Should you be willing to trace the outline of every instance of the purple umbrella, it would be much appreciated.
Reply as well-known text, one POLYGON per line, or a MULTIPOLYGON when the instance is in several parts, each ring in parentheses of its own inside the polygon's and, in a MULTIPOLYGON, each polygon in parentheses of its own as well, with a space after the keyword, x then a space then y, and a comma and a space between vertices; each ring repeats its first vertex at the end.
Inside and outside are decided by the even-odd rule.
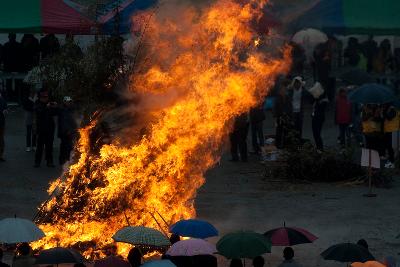
POLYGON ((166 253, 167 255, 174 256, 185 256, 206 255, 211 255, 217 252, 215 245, 201 239, 189 239, 187 240, 183 240, 176 243, 171 246, 166 253))

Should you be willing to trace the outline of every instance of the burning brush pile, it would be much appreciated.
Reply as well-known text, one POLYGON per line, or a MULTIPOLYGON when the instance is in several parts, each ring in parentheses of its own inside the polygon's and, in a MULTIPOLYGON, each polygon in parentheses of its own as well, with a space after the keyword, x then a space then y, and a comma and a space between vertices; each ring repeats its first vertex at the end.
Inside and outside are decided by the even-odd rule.
MULTIPOLYGON (((255 44, 259 43, 259 38, 251 26, 260 19, 263 6, 268 3, 262 0, 235 1, 231 0, 220 0, 204 8, 195 8, 168 3, 159 7, 157 12, 139 15, 147 18, 144 27, 146 32, 140 44, 140 53, 124 97, 139 99, 129 109, 135 119, 130 127, 126 127, 117 134, 107 136, 106 131, 99 131, 104 114, 94 118, 90 124, 80 130, 80 139, 76 147, 77 159, 62 176, 50 185, 51 199, 41 205, 37 220, 48 237, 36 243, 35 247, 47 248, 55 246, 76 247, 88 257, 100 257, 109 247, 114 246, 111 236, 118 230, 128 224, 149 226, 165 231, 168 225, 180 219, 195 217, 194 200, 197 189, 205 182, 203 174, 220 158, 222 144, 232 125, 232 119, 261 102, 278 74, 286 72, 290 64, 289 51, 282 50, 274 54, 259 51, 255 44)), ((118 244, 118 253, 125 253, 128 247, 118 244)))

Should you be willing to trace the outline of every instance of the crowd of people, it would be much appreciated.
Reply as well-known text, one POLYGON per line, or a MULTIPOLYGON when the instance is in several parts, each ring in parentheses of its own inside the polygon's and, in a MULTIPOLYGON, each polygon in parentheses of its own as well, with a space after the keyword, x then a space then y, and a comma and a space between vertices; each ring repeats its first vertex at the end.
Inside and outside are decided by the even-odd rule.
MULTIPOLYGON (((218 267, 218 262, 215 255, 199 255, 188 257, 190 256, 170 256, 166 254, 161 254, 161 260, 169 260, 177 267, 218 267)), ((28 243, 20 243, 16 249, 12 262, 12 267, 30 267, 35 266, 37 257, 33 253, 32 249, 28 243)), ((283 260, 277 267, 301 267, 304 266, 295 259, 295 250, 291 247, 285 247, 283 250, 283 260)), ((133 247, 129 252, 126 259, 130 266, 135 267, 141 267, 144 263, 143 250, 138 247, 133 247)), ((266 266, 264 256, 260 255, 252 258, 252 267, 262 267, 266 266)), ((395 258, 391 256, 386 256, 383 261, 383 266, 390 267, 396 267, 397 263, 395 258)), ((244 265, 242 259, 231 259, 229 266, 232 267, 243 267, 244 265)), ((356 244, 369 253, 369 245, 365 239, 359 239, 356 244)), ((181 240, 180 237, 174 234, 172 234, 170 238, 172 245, 181 240)), ((0 248, 0 267, 11 267, 2 261, 3 257, 3 250, 0 248)), ((85 263, 76 263, 73 267, 86 267, 85 263)), ((122 256, 114 255, 108 255, 119 257, 124 260, 122 256)), ((54 265, 47 265, 47 267, 51 267, 54 265)), ((53 262, 58 259, 53 258, 53 262)))
MULTIPOLYGON (((350 146, 353 137, 361 147, 377 150, 382 158, 387 160, 385 167, 394 168, 394 152, 392 146, 392 133, 399 130, 399 113, 393 102, 382 105, 360 104, 352 103, 348 98, 349 93, 355 89, 356 84, 340 81, 340 77, 336 77, 333 70, 343 66, 349 66, 370 73, 378 74, 375 78, 377 83, 389 84, 393 88, 399 87, 400 78, 394 78, 389 74, 400 73, 400 48, 395 48, 393 54, 390 41, 386 38, 378 45, 371 35, 365 42, 361 43, 355 37, 350 37, 346 48, 342 49, 342 42, 330 35, 328 41, 319 44, 315 47, 310 64, 312 68, 314 85, 307 88, 305 79, 307 59, 305 51, 299 44, 291 43, 293 63, 291 70, 287 76, 281 77, 277 80, 271 96, 274 100, 272 110, 275 120, 275 146, 279 149, 285 148, 295 139, 299 143, 304 143, 303 132, 304 111, 306 107, 311 105, 312 134, 317 152, 324 151, 324 141, 321 134, 326 117, 327 108, 331 106, 334 110, 334 121, 338 128, 337 142, 341 147, 350 146), (338 79, 341 84, 337 84, 338 79)), ((250 127, 251 131, 252 153, 260 154, 264 145, 263 130, 262 124, 265 117, 263 107, 258 107, 251 110, 249 114, 242 114, 235 119, 234 126, 230 136, 232 161, 247 161, 247 136, 250 127)))
MULTIPOLYGON (((46 90, 41 90, 38 92, 32 90, 28 98, 23 103, 23 107, 25 111, 26 143, 26 152, 35 151, 34 163, 34 167, 38 168, 42 163, 43 153, 48 167, 54 167, 53 154, 54 139, 57 125, 57 135, 60 140, 59 163, 61 165, 68 161, 76 139, 78 135, 78 126, 76 120, 73 101, 71 97, 65 96, 61 104, 49 101, 49 92, 46 90)), ((4 139, 5 119, 5 115, 7 112, 7 105, 5 100, 0 94, 0 161, 4 163, 4 149, 5 143, 4 139)))

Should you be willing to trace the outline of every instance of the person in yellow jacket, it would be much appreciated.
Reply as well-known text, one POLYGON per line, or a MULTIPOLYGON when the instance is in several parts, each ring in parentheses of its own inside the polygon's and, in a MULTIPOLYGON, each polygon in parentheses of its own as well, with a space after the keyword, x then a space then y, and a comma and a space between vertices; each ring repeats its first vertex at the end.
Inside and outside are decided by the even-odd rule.
POLYGON ((367 104, 363 106, 361 115, 362 123, 362 129, 365 139, 366 148, 369 149, 375 150, 382 153, 381 143, 382 127, 382 123, 381 110, 379 105, 371 104, 367 104))
POLYGON ((389 104, 384 104, 383 106, 382 113, 383 125, 384 139, 384 143, 385 153, 388 152, 388 156, 389 156, 387 163, 385 165, 386 168, 394 168, 394 152, 392 144, 392 133, 398 131, 400 123, 399 118, 399 113, 393 105, 389 104))

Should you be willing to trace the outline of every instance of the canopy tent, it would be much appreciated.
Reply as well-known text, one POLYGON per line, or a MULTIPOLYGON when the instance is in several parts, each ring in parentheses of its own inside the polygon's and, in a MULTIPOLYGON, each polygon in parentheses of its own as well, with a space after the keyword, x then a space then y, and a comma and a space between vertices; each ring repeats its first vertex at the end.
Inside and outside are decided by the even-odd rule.
POLYGON ((400 9, 400 0, 362 0, 320 0, 307 11, 289 23, 289 28, 296 31, 305 28, 316 28, 329 33, 334 33, 347 35, 350 34, 363 34, 386 35, 400 35, 400 16, 397 14, 400 9))
POLYGON ((66 4, 63 0, 14 0, 12 1, 2 1, 0 5, 0 32, 31 33, 53 33, 90 34, 94 29, 95 23, 80 13, 71 6, 66 4))
POLYGON ((135 13, 149 8, 155 6, 158 0, 128 0, 120 1, 116 0, 105 7, 102 11, 103 14, 97 18, 97 21, 101 26, 102 33, 108 34, 112 34, 116 33, 123 34, 130 33, 131 31, 132 22, 131 18, 135 13))

